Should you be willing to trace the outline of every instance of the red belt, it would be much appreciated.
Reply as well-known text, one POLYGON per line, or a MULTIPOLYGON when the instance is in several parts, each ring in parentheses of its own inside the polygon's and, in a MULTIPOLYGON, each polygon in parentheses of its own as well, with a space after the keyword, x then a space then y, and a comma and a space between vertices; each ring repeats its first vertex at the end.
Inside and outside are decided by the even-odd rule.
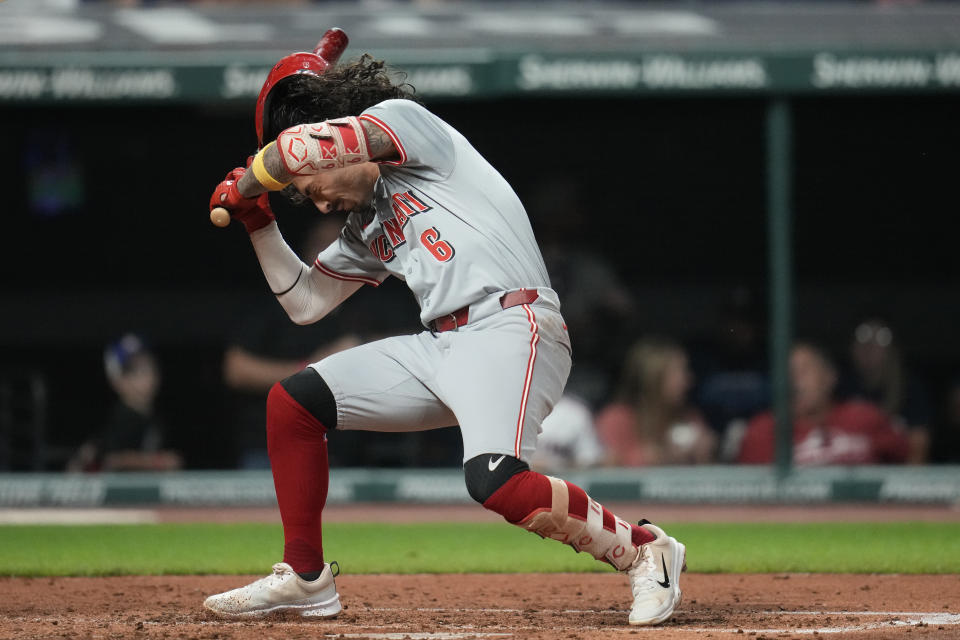
MULTIPOLYGON (((469 305, 431 321, 430 325, 433 331, 438 332, 443 332, 455 329, 468 323, 469 305)), ((503 294, 500 299, 500 306, 504 309, 520 305, 532 303, 538 299, 539 295, 536 289, 520 289, 503 294)))

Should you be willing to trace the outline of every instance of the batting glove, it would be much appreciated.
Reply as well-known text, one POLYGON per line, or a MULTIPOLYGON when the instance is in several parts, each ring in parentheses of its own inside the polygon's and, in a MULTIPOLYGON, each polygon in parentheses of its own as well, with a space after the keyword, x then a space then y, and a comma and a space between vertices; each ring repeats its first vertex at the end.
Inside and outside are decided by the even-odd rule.
POLYGON ((255 198, 244 198, 237 189, 237 183, 247 170, 239 167, 229 172, 225 178, 216 188, 211 197, 209 206, 211 210, 217 207, 223 207, 230 212, 231 218, 239 220, 250 234, 251 233, 266 226, 275 220, 275 216, 270 207, 268 193, 264 193, 255 198))

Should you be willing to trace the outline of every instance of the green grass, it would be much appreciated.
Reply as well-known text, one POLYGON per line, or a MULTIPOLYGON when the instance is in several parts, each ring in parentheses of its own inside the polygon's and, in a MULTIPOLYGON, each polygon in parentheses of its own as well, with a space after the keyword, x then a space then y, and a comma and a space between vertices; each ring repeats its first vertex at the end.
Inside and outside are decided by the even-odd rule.
MULTIPOLYGON (((65 526, 0 526, 0 575, 34 576, 45 575, 198 574, 265 574, 281 556, 282 534, 279 525, 251 524, 167 524, 163 525, 65 526)), ((687 544, 690 571, 711 573, 768 572, 894 573, 960 573, 960 523, 897 523, 731 524, 687 524, 665 527, 668 532, 687 544)), ((325 547, 328 559, 338 559, 345 573, 515 572, 608 571, 607 567, 564 546, 504 524, 491 523, 475 524, 453 523, 416 525, 334 524, 325 527, 325 547)))

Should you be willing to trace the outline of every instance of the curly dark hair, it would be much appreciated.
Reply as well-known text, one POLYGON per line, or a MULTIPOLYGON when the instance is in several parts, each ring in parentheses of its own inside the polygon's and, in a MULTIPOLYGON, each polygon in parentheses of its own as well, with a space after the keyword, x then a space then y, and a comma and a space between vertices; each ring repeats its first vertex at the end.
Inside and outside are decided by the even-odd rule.
POLYGON ((405 75, 389 71, 383 60, 376 60, 367 53, 357 60, 331 68, 319 76, 311 74, 294 74, 278 82, 270 92, 264 106, 264 141, 274 140, 282 131, 292 126, 346 116, 356 116, 366 109, 387 99, 408 99, 420 102, 413 87, 405 82, 405 75))

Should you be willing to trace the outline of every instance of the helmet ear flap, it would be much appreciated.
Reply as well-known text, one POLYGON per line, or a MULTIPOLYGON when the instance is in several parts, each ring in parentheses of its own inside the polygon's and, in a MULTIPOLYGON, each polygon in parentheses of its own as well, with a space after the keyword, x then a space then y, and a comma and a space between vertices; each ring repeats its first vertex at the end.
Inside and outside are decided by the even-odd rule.
POLYGON ((295 73, 279 80, 266 95, 262 103, 262 120, 260 132, 261 136, 260 143, 261 147, 276 139, 284 130, 294 125, 322 121, 332 116, 326 115, 321 107, 323 89, 317 86, 319 75, 312 73, 295 73))
POLYGON ((261 148, 270 141, 275 139, 280 132, 272 130, 277 128, 271 124, 270 117, 272 110, 272 105, 277 93, 275 85, 266 95, 262 103, 262 111, 260 127, 258 129, 258 143, 261 148))
POLYGON ((331 64, 312 53, 300 52, 287 56, 279 61, 271 70, 258 96, 255 114, 255 123, 259 146, 262 147, 274 138, 265 136, 266 120, 269 113, 268 106, 272 94, 278 85, 285 79, 298 74, 321 75, 331 64))

